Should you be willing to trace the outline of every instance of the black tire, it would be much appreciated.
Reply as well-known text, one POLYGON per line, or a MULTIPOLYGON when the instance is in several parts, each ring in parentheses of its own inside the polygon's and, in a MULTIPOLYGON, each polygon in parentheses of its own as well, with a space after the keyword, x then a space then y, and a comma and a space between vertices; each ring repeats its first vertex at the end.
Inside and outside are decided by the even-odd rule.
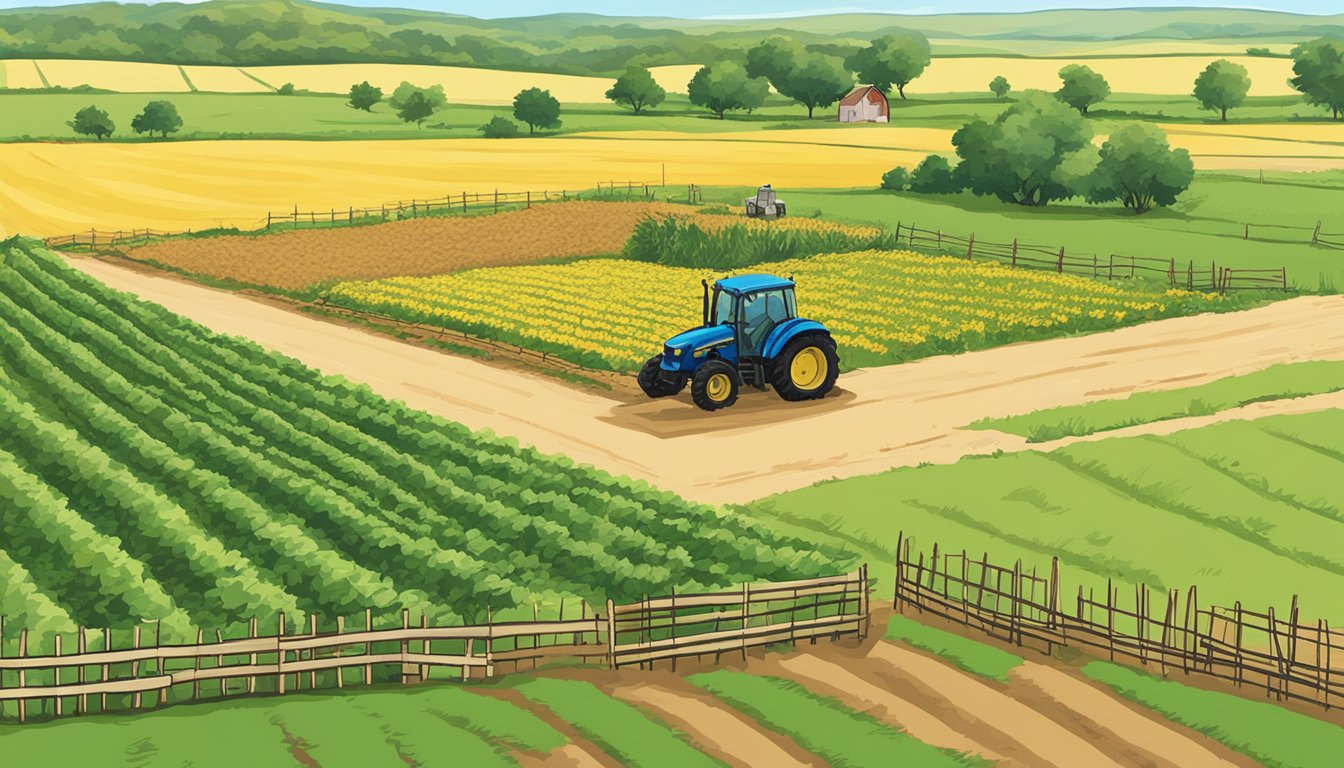
POLYGON ((834 340, 828 334, 810 333, 794 339, 787 344, 773 362, 771 369, 771 384, 782 399, 795 402, 822 398, 833 388, 839 373, 839 361, 834 340), (826 366, 824 371, 817 370, 816 359, 811 360, 811 365, 803 367, 803 373, 813 370, 817 383, 795 381, 793 364, 796 357, 808 350, 814 350, 824 358, 826 366))
POLYGON ((752 202, 746 202, 746 216, 749 218, 756 218, 758 215, 758 210, 756 205, 752 202))
POLYGON ((781 218, 786 216, 786 207, 784 203, 781 202, 776 204, 776 217, 781 218))
POLYGON ((693 402, 702 410, 713 411, 729 407, 735 403, 739 395, 742 383, 737 370, 722 360, 713 359, 706 362, 696 371, 691 380, 691 394, 693 402))
POLYGON ((637 377, 639 385, 646 395, 652 398, 665 397, 678 394, 685 387, 686 377, 680 374, 675 382, 669 383, 661 377, 661 364, 664 356, 660 354, 648 359, 641 369, 637 377))

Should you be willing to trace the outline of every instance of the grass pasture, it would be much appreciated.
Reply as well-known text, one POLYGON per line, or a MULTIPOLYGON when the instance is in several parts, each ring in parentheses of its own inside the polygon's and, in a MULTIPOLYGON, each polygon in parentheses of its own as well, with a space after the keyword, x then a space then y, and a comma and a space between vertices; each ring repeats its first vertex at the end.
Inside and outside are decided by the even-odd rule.
POLYGON ((1027 437, 1030 442, 1044 442, 1064 437, 1085 435, 1168 419, 1207 415, 1258 402, 1289 399, 1344 390, 1344 361, 1308 361, 1277 365, 1249 374, 1222 379, 1198 386, 1134 394, 1126 398, 1051 409, 1005 418, 984 420, 974 423, 973 428, 998 430, 1027 437))
MULTIPOLYGON (((1344 410, 1309 414, 1226 422, 1161 437, 1113 438, 1054 450, 969 457, 954 464, 901 468, 872 476, 828 482, 751 503, 748 508, 762 522, 821 543, 843 543, 871 563, 889 563, 901 530, 923 551, 937 542, 944 551, 987 552, 996 563, 1021 559, 1026 570, 1048 571, 1051 557, 1060 557, 1067 595, 1078 586, 1104 591, 1108 579, 1123 591, 1140 582, 1158 590, 1199 585, 1201 604, 1285 607, 1292 593, 1300 594, 1302 616, 1338 620, 1344 613, 1344 562, 1335 544, 1344 533, 1344 508, 1336 480, 1344 465, 1337 438, 1344 428, 1344 410)), ((890 568, 875 571, 889 585, 890 568)))

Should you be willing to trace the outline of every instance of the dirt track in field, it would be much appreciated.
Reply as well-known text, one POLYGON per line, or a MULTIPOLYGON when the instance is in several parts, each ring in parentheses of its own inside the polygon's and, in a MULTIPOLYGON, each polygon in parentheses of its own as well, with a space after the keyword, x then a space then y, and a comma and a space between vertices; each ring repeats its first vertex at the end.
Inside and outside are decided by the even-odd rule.
POLYGON ((552 378, 420 348, 354 328, 328 323, 231 293, 77 257, 70 263, 114 287, 138 294, 219 332, 245 336, 324 371, 367 384, 383 395, 479 429, 486 429, 609 471, 646 480, 692 499, 713 503, 744 502, 832 478, 870 474, 898 466, 951 462, 966 455, 1024 448, 1021 437, 960 429, 973 421, 1152 390, 1189 386, 1282 363, 1310 359, 1344 359, 1344 297, 1302 297, 1243 312, 1163 320, 1105 333, 1016 345, 843 374, 835 394, 817 403, 789 404, 768 393, 749 391, 728 411, 706 415, 690 404, 688 396, 629 404, 571 387, 552 378))

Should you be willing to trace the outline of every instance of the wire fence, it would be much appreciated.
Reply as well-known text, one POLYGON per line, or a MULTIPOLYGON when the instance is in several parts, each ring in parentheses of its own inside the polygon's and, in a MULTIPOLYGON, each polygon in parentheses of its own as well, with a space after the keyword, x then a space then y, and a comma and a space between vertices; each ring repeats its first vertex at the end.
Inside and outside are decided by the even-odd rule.
POLYGON ((91 248, 139 245, 158 239, 232 233, 259 233, 369 224, 472 212, 496 212, 530 207, 534 204, 590 199, 607 200, 646 200, 661 199, 691 202, 703 201, 702 188, 693 184, 669 188, 656 182, 626 180, 598 182, 596 189, 503 191, 450 193, 438 198, 416 198, 386 202, 375 206, 356 206, 334 207, 322 210, 300 210, 297 205, 286 211, 268 211, 264 217, 246 222, 245 227, 172 230, 141 228, 110 230, 93 229, 70 234, 45 238, 44 243, 53 248, 87 247, 91 248))
POLYGON ((1214 262, 1198 266, 1192 259, 1181 265, 1176 259, 1113 254, 1082 253, 1059 246, 1023 242, 1015 238, 1009 243, 978 240, 973 232, 965 238, 938 230, 928 230, 898 222, 895 231, 897 242, 911 248, 976 259, 993 260, 1011 267, 1032 269, 1079 275, 1108 280, 1146 278, 1165 281, 1170 287, 1221 293, 1237 290, 1288 290, 1286 267, 1271 269, 1248 269, 1220 267, 1214 262))
POLYGON ((1331 628, 1326 620, 1302 620, 1295 594, 1286 617, 1271 607, 1263 611, 1248 610, 1238 601, 1232 607, 1200 606, 1196 587, 1156 594, 1144 584, 1122 597, 1121 590, 1108 580, 1103 596, 1080 586, 1072 599, 1062 596, 1059 560, 1053 557, 1048 575, 1025 570, 1020 560, 1011 566, 991 562, 988 553, 977 559, 965 552, 941 552, 936 544, 929 553, 912 554, 909 539, 898 537, 894 596, 895 608, 933 614, 1004 641, 1050 653, 1057 647, 1082 647, 1105 653, 1112 660, 1127 660, 1158 667, 1164 676, 1171 671, 1215 677, 1238 685, 1263 688, 1266 698, 1311 702, 1327 708, 1344 700, 1344 631, 1331 628))

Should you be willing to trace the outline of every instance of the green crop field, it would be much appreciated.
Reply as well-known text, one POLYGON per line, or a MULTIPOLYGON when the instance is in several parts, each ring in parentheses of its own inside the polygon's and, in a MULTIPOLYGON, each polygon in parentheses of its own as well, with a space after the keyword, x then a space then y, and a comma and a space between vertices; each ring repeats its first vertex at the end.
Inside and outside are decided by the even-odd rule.
POLYGON ((240 339, 215 335, 159 307, 112 291, 26 241, 9 240, 0 251, 0 403, 0 603, 7 634, 25 625, 37 632, 159 619, 168 634, 284 612, 319 612, 326 616, 409 608, 445 621, 473 619, 548 595, 625 600, 679 586, 714 585, 833 572, 835 551, 753 530, 748 520, 556 458, 418 412, 240 339))
POLYGON ((1344 534, 1344 504, 1337 481, 1344 464, 1337 437, 1344 432, 1344 409, 1317 413, 1227 422, 1159 437, 1113 438, 1054 450, 970 457, 953 464, 903 468, 872 476, 828 482, 751 503, 748 509, 763 521, 822 543, 844 543, 872 563, 888 563, 874 570, 887 585, 898 534, 903 531, 921 551, 937 543, 946 551, 987 552, 995 563, 1022 559, 1024 568, 1048 572, 1052 556, 1060 558, 1066 596, 1079 586, 1103 590, 1109 578, 1125 589, 1142 582, 1158 590, 1199 585, 1201 602, 1228 605, 1237 600, 1249 607, 1286 606, 1292 594, 1300 594, 1303 616, 1337 619, 1344 614, 1344 560, 1337 543, 1344 534))

